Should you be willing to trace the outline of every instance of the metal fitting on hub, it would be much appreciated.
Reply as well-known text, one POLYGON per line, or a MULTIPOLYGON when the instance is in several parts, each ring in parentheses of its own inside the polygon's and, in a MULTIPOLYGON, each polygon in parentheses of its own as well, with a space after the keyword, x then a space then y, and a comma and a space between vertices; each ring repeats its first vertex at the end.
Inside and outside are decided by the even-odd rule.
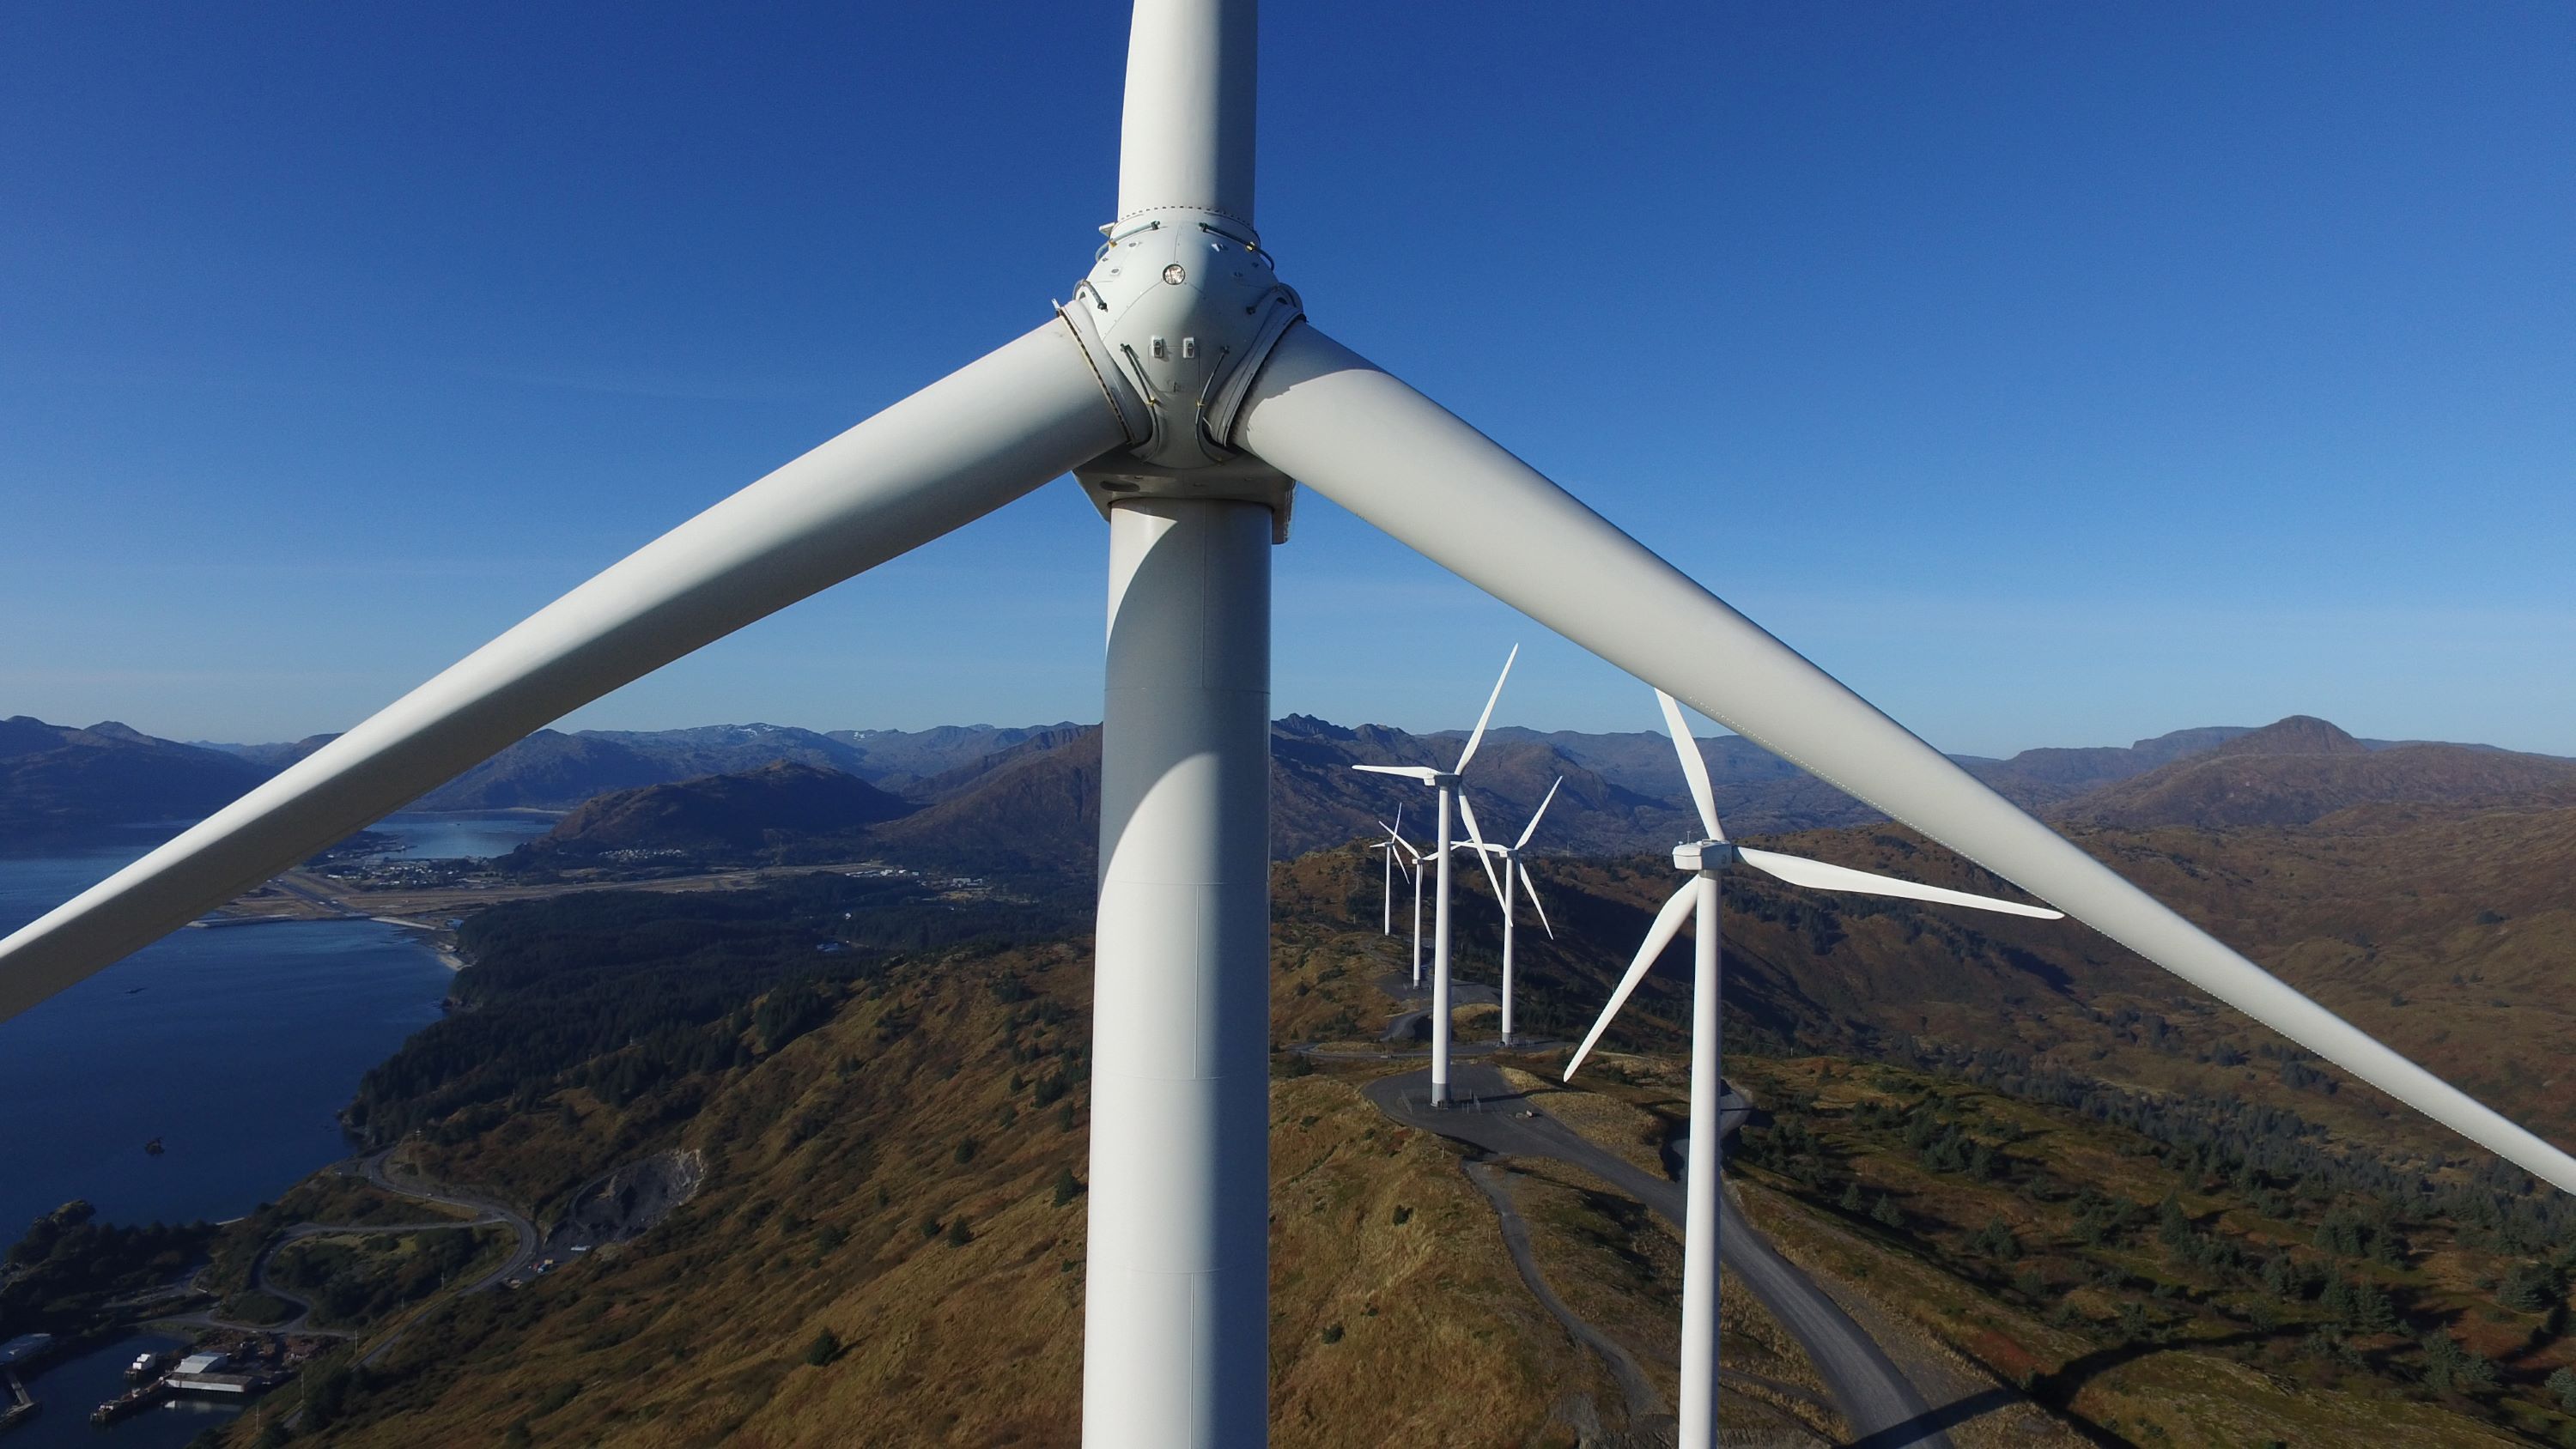
POLYGON ((1088 352, 1129 434, 1132 456, 1150 466, 1143 478, 1207 468, 1235 460, 1227 441, 1236 415, 1266 354, 1303 311, 1295 293, 1276 279, 1274 264, 1244 223, 1214 212, 1174 209, 1134 216, 1109 227, 1094 267, 1061 311, 1088 352))

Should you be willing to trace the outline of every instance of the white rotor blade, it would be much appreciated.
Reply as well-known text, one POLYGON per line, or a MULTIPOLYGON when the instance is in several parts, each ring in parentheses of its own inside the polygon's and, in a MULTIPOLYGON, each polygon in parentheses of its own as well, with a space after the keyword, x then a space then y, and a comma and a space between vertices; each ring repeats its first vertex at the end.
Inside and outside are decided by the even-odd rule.
POLYGON ((1413 767, 1362 765, 1353 765, 1353 769, 1358 771, 1393 775, 1417 779, 1427 783, 1436 782, 1439 772, 1427 767, 1413 767))
POLYGON ((1457 791, 1457 802, 1461 815, 1469 835, 1469 842, 1485 872, 1498 902, 1504 900, 1501 883, 1494 870, 1486 843, 1481 836, 1472 808, 1463 791, 1457 791))
POLYGON ((1723 841, 1724 837, 1714 799, 1713 786, 1697 741, 1676 699, 1659 688, 1655 692, 1667 724, 1693 799, 1709 839, 1723 841))
POLYGON ((0 943, 0 1020, 5 1020, 425 793, 567 712, 778 609, 966 524, 1125 441, 1114 412, 1080 346, 1062 321, 1053 321, 836 437, 675 528, 219 812, 0 943))
POLYGON ((1554 939, 1552 927, 1548 920, 1535 888, 1534 879, 1525 866, 1515 859, 1512 867, 1518 870, 1522 888, 1536 910, 1543 927, 1550 940, 1554 939))
POLYGON ((1512 849, 1516 851, 1527 845, 1565 778, 1560 775, 1555 779, 1540 806, 1533 814, 1512 849))
POLYGON ((2255 966, 2029 816, 1473 428, 1305 323, 1287 332, 1258 377, 1231 441, 1612 663, 1676 695, 1733 730, 1989 869, 2539 1177, 2576 1193, 2576 1162, 2255 966))
POLYGON ((1517 643, 1512 648, 1481 715, 1452 772, 1462 774, 1479 745, 1488 725, 1517 654, 1517 643))
POLYGON ((1139 0, 1133 5, 1122 118, 1118 195, 1120 220, 1160 210, 1191 208, 1229 214, 1249 224, 1253 216, 1255 165, 1256 7, 1249 4, 1210 4, 1195 0, 1139 0))
POLYGON ((2062 919, 2064 914, 2057 910, 1911 882, 1831 864, 1765 850, 1738 847, 1738 856, 1747 863, 1789 883, 1813 888, 1919 900, 2042 919, 2062 919))
POLYGON ((1592 1028, 1569 1061, 1562 1078, 1569 1081, 1619 1011, 1693 912, 1699 879, 1695 876, 1685 880, 1660 910, 1627 971, 1592 1028))

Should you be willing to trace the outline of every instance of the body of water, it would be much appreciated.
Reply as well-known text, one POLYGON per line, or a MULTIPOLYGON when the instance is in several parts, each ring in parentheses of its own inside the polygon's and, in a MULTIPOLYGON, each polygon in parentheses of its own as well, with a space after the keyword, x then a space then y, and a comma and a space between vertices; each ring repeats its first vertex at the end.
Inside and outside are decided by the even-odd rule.
POLYGON ((107 1444, 117 1449, 179 1449, 199 1434, 240 1414, 240 1406, 192 1398, 173 1400, 135 1414, 103 1429, 92 1427, 87 1417, 98 1405, 122 1394, 128 1387, 123 1371, 141 1352, 165 1352, 183 1346, 182 1339, 146 1334, 119 1339, 93 1351, 50 1363, 27 1386, 43 1409, 4 1440, 10 1449, 62 1449, 107 1444))
MULTIPOLYGON (((28 1221, 72 1198, 87 1198, 111 1221, 222 1219, 241 1214, 348 1151, 335 1118, 363 1074, 416 1030, 436 1020, 451 977, 435 957, 400 929, 364 920, 180 930, 0 1026, 0 1241, 14 1241, 28 1221), (166 1149, 157 1157, 144 1150, 157 1137, 166 1149)), ((127 844, 66 848, 44 855, 0 856, 0 935, 34 918, 140 855, 160 838, 152 831, 127 844)))
POLYGON ((507 854, 518 845, 546 833, 559 817, 552 814, 515 812, 511 813, 454 814, 408 813, 394 815, 370 827, 372 831, 401 838, 406 848, 398 853, 401 859, 419 860, 493 857, 507 854))
MULTIPOLYGON (((0 1026, 0 1245, 13 1240, 35 1216, 84 1197, 114 1222, 218 1220, 242 1214, 349 1151, 335 1118, 365 1071, 438 1016, 451 976, 432 954, 401 929, 362 920, 181 930, 0 1026)), ((8 1449, 111 1444, 117 1449, 176 1449, 240 1409, 198 1400, 176 1400, 97 1430, 88 1413, 126 1388, 122 1370, 140 1353, 181 1347, 178 1338, 136 1334, 51 1364, 29 1383, 44 1409, 7 1438, 8 1449)), ((45 853, 0 854, 0 935, 5 935, 127 864, 181 827, 167 821, 104 844, 37 847, 45 853)), ((546 815, 410 815, 372 827, 405 841, 404 859, 499 856, 552 826, 546 815)))

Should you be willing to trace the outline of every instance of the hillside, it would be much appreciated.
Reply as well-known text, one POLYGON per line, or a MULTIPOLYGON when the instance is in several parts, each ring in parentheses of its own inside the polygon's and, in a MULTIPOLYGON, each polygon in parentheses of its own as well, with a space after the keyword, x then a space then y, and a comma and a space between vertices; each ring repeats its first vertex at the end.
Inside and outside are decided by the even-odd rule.
MULTIPOLYGON (((1078 1400, 1090 972, 1079 942, 940 944, 919 953, 854 947, 824 973, 753 988, 729 1013, 716 996, 645 1038, 582 1007, 598 991, 632 997, 616 973, 652 964, 650 992, 696 992, 697 974, 650 945, 669 930, 631 912, 676 911, 792 948, 839 918, 837 892, 900 888, 816 880, 796 895, 726 907, 710 898, 580 898, 506 910, 509 920, 476 937, 476 1005, 426 1034, 451 1039, 398 1057, 403 1085, 371 1077, 370 1125, 395 1136, 424 1125, 413 1160, 439 1180, 484 1182, 529 1205, 556 1205, 604 1164, 675 1144, 704 1154, 706 1187, 653 1235, 511 1292, 445 1305, 339 1399, 327 1443, 549 1443, 834 1445, 865 1443, 1070 1445, 1078 1400), (495 1012, 576 1025, 593 1044, 534 1033, 514 1061, 477 1049, 495 1012)), ((1634 1443, 1618 1385, 1531 1299, 1454 1151, 1385 1122, 1345 1075, 1284 1074, 1274 1087, 1274 1444, 1323 1447, 1387 1440, 1487 1447, 1634 1443)), ((1530 1229, 1553 1282, 1618 1325, 1669 1397, 1674 1246, 1668 1233, 1578 1187, 1538 1183, 1530 1229)), ((1382 943, 1322 918, 1282 922, 1282 1017, 1376 1010, 1367 982, 1388 964, 1382 943)), ((1758 1307, 1729 1298, 1729 1361, 1777 1383, 1813 1382, 1758 1307)), ((1759 1394, 1740 1394, 1727 1407, 1730 1428, 1776 1438, 1795 1422, 1759 1394)))
POLYGON ((1099 830, 1100 738, 1097 726, 1080 730, 1070 741, 1029 741, 922 783, 922 792, 936 802, 876 832, 879 848, 904 858, 986 869, 1040 870, 1087 876, 1095 867, 1099 830))
POLYGON ((2576 761, 2461 745, 2422 743, 2375 748, 2323 720, 2294 716, 2072 801, 2063 808, 2065 818, 2137 829, 2177 825, 2216 828, 2308 824, 2354 806, 2532 807, 2576 804, 2576 761))
POLYGON ((752 770, 614 792, 594 798, 558 821, 548 834, 522 847, 520 854, 557 861, 627 851, 677 851, 708 855, 742 855, 782 841, 857 840, 868 828, 913 811, 911 803, 834 769, 781 759, 752 770))
MULTIPOLYGON (((471 999, 368 1090, 370 1130, 421 1134, 417 1164, 545 1208, 610 1164, 675 1145, 707 1155, 706 1189, 652 1236, 522 1290, 446 1307, 359 1381, 329 1443, 469 1442, 834 1445, 861 1422, 886 1443, 1067 1444, 1077 1389, 1088 960, 1079 937, 899 947, 913 887, 827 876, 755 896, 581 896, 490 911, 472 927, 471 999), (599 993, 670 1019, 656 1032, 587 1004, 599 993), (818 959, 808 942, 854 930, 850 950, 818 959)), ((1880 1322, 1893 1353, 1965 1376, 1955 1442, 1977 1449, 2021 1382, 2096 1442, 2493 1442, 2560 1432, 2543 1384, 2568 1358, 2544 1264, 2576 1242, 2576 1215, 2346 1086, 2075 928, 1811 894, 1744 876, 1730 883, 1729 1024, 1732 1070, 1770 1107, 1739 1172, 1765 1229, 1880 1322)), ((1274 1097, 1276 1443, 1566 1444, 1575 1399, 1618 1442, 1617 1394, 1533 1307, 1450 1151, 1375 1120, 1354 1088, 1380 1064, 1302 1069, 1284 1055, 1274 1097)), ((2350 967, 2302 951, 2335 921, 2367 920, 2392 972, 2459 971, 2460 991, 2523 992, 2565 954, 2576 812, 2419 818, 2400 812, 2362 826, 2274 831, 2245 854, 2187 854, 2187 833, 2087 833, 2086 842, 2313 987, 2350 967), (2417 894, 2392 908, 2387 879, 2414 870, 2417 894)), ((1274 1037, 1281 1043, 1371 1038, 1393 1004, 1369 986, 1401 956, 1374 928, 1379 880, 1365 855, 1335 849, 1274 872, 1274 1037)), ((1669 1383, 1673 1241, 1613 1194, 1544 1168, 1514 1174, 1552 1281, 1669 1383)), ((1536 1028, 1586 1022, 1671 872, 1651 858, 1540 867, 1559 941, 1525 935, 1536 1028)), ((1540 1100, 1647 1162, 1679 1131, 1678 945, 1577 1092, 1540 1100)), ((1962 887, 1994 884, 1899 831, 1800 836, 1791 849, 1962 887)), ((1729 1365, 1799 1383, 1749 1306, 1729 1301, 1729 1365)), ((1461 976, 1491 980, 1492 909, 1471 884, 1459 918, 1461 976)), ((2372 1026, 2419 1050, 2447 1016, 2389 1006, 2372 1026)), ((2476 1084, 2521 1111, 2550 1096, 2538 1073, 2476 1084)), ((1561 1052, 1523 1059, 1552 1084, 1561 1052)))
POLYGON ((156 739, 113 721, 82 728, 52 725, 23 715, 0 721, 0 831, 27 835, 88 830, 105 826, 200 816, 221 807, 266 777, 269 771, 223 752, 156 739))
POLYGON ((522 808, 568 809, 602 793, 756 769, 780 759, 848 774, 861 758, 852 748, 811 731, 756 724, 654 732, 540 731, 417 801, 412 808, 435 811, 522 808))
POLYGON ((883 787, 926 799, 938 799, 948 788, 928 782, 962 772, 968 779, 980 768, 1024 745, 1035 744, 1042 748, 1070 742, 1085 727, 1069 721, 1030 727, 941 726, 919 731, 880 729, 831 731, 830 738, 850 746, 859 755, 859 764, 850 771, 883 787))

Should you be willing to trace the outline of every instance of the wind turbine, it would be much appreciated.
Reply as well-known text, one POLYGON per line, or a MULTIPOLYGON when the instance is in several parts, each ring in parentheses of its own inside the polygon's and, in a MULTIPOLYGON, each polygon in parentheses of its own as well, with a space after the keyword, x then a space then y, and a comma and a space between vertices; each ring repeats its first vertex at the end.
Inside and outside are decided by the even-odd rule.
POLYGON ((1423 854, 1389 826, 1391 846, 1400 848, 1410 860, 1405 870, 1412 888, 1411 981, 1413 988, 1420 989, 1422 973, 1423 854))
MULTIPOLYGON (((1267 1377, 1267 803, 1271 545, 1283 539, 1294 486, 1310 487, 1549 628, 2075 916, 2357 1076, 2559 1187, 2576 1191, 2576 1162, 2265 973, 2034 820, 1492 440, 1308 322, 1254 229, 1255 0, 1135 0, 1128 55, 1115 217, 1072 299, 1034 330, 845 432, 663 535, 227 807, 0 942, 0 1020, 19 1013, 596 698, 794 602, 940 537, 1072 471, 1107 520, 1109 553, 1084 1393, 1084 1439, 1096 1449, 1263 1443, 1267 1377)), ((918 245, 989 246, 932 218, 886 243, 889 264, 918 245)))
POLYGON ((1369 848, 1385 854, 1382 887, 1382 935, 1392 935, 1392 879, 1399 862, 1399 851, 1410 848, 1400 835, 1402 808, 1399 804, 1396 824, 1390 825, 1383 821, 1377 822, 1387 837, 1369 848))
MULTIPOLYGON (((1514 645, 1482 713, 1455 764, 1448 772, 1420 766, 1357 765, 1354 770, 1413 778, 1436 790, 1437 808, 1436 845, 1432 856, 1437 871, 1434 911, 1431 1102, 1436 1108, 1448 1104, 1451 1037, 1451 858, 1453 851, 1451 824, 1453 802, 1462 808, 1465 802, 1457 795, 1459 781, 1480 743, 1518 652, 1514 645)), ((1483 843, 1470 810, 1463 815, 1481 863, 1483 843)), ((1417 909, 1416 987, 1419 983, 1418 916, 1417 909)))
POLYGON ((1696 914, 1680 1367, 1679 1449, 1714 1449, 1716 1421, 1719 1194, 1718 1102, 1721 1084, 1720 951, 1721 876, 1737 860, 1797 885, 1937 902, 2044 919, 2062 918, 2060 911, 1894 879, 1821 862, 1730 844, 1723 835, 1704 759, 1676 700, 1659 689, 1657 694, 1706 837, 1676 847, 1672 860, 1688 877, 1668 899, 1606 1006, 1564 1070, 1569 1081, 1618 1012, 1680 930, 1685 917, 1696 914))
POLYGON ((1503 861, 1499 892, 1503 923, 1501 971, 1501 1041, 1507 1046, 1514 1040, 1514 980, 1515 894, 1525 889, 1550 940, 1555 939, 1522 854, 1563 780, 1559 775, 1513 845, 1483 844, 1481 850, 1503 861))

